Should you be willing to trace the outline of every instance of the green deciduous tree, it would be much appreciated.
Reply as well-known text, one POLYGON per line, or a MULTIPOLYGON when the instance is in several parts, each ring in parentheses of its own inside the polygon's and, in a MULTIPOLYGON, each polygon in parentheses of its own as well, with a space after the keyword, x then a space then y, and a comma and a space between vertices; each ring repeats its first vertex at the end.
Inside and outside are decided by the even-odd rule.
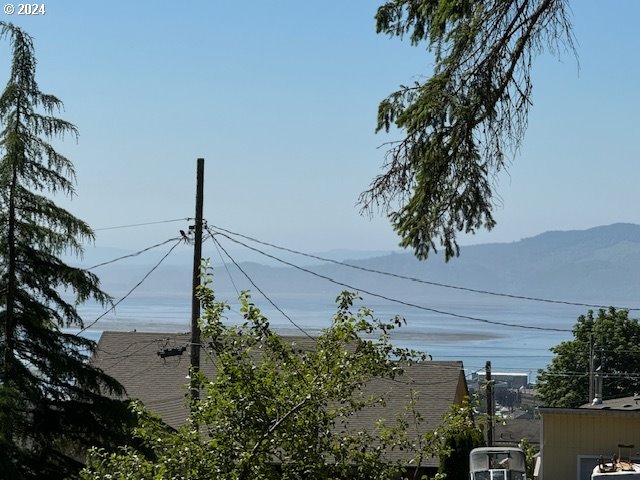
POLYGON ((381 102, 378 111, 377 131, 397 129, 403 132, 404 138, 389 145, 384 171, 359 198, 364 211, 381 208, 389 214, 393 226, 400 236, 402 247, 411 247, 418 258, 425 259, 439 240, 447 259, 460 253, 456 238, 458 232, 472 233, 483 227, 490 229, 496 224, 493 215, 495 177, 519 147, 527 124, 527 116, 532 96, 531 69, 535 55, 545 49, 555 52, 564 48, 573 49, 572 34, 566 11, 566 0, 389 0, 379 8, 376 17, 378 32, 401 37, 408 36, 413 45, 425 44, 434 55, 434 70, 427 79, 404 85, 381 102))
POLYGON ((528 479, 533 479, 535 470, 536 456, 539 452, 539 448, 530 443, 530 441, 526 438, 522 438, 518 444, 518 448, 522 449, 525 455, 526 477, 528 479))
POLYGON ((452 405, 443 422, 443 426, 434 433, 432 437, 441 443, 439 450, 441 449, 439 473, 446 474, 446 480, 465 480, 469 479, 470 463, 469 454, 474 448, 484 446, 484 439, 482 430, 475 421, 471 407, 468 402, 462 405, 452 405))
POLYGON ((78 133, 72 124, 54 116, 63 105, 56 97, 41 92, 35 78, 36 62, 31 38, 20 29, 8 23, 0 22, 0 38, 9 39, 12 51, 10 77, 0 96, 0 468, 4 478, 61 478, 81 468, 73 453, 107 438, 110 430, 107 426, 117 424, 115 413, 124 411, 120 403, 101 397, 102 390, 121 392, 122 386, 87 363, 86 354, 95 348, 94 342, 61 331, 61 327, 82 326, 82 322, 75 305, 90 298, 104 304, 110 298, 100 290, 97 276, 66 264, 59 257, 66 251, 82 253, 81 242, 93 239, 93 233, 89 226, 58 206, 46 194, 53 193, 73 194, 74 169, 70 161, 54 150, 50 141, 68 134, 75 137, 78 133), (75 303, 64 298, 63 289, 76 295, 75 303))
POLYGON ((204 310, 202 329, 205 354, 216 366, 216 378, 198 377, 203 393, 192 406, 191 424, 176 432, 169 429, 138 406, 141 423, 135 434, 153 454, 148 456, 129 447, 116 454, 94 450, 82 475, 83 479, 166 479, 181 478, 214 479, 339 479, 389 479, 402 471, 399 465, 388 460, 387 453, 394 448, 412 452, 414 465, 445 448, 441 441, 429 440, 427 432, 420 428, 421 421, 409 404, 404 416, 385 420, 369 427, 356 419, 364 410, 385 402, 383 396, 366 393, 366 383, 373 378, 385 378, 392 384, 401 377, 402 365, 422 358, 409 351, 395 348, 389 343, 389 332, 399 321, 379 322, 366 307, 352 313, 355 295, 345 292, 338 300, 339 306, 331 326, 313 341, 291 344, 272 332, 268 322, 245 293, 241 295, 241 310, 245 319, 244 326, 227 327, 221 321, 227 306, 214 300, 210 290, 205 286, 201 291, 204 310), (424 434, 415 436, 416 429, 424 434))
POLYGON ((629 319, 627 310, 610 310, 599 310, 595 317, 591 310, 586 316, 580 316, 573 329, 573 340, 563 342, 550 350, 556 355, 547 369, 542 371, 538 378, 538 393, 544 406, 559 407, 577 407, 588 402, 589 390, 589 363, 590 341, 594 343, 595 366, 599 367, 602 363, 603 369, 600 373, 603 377, 603 399, 632 395, 640 390, 640 380, 638 376, 640 369, 640 322, 636 319, 629 319))

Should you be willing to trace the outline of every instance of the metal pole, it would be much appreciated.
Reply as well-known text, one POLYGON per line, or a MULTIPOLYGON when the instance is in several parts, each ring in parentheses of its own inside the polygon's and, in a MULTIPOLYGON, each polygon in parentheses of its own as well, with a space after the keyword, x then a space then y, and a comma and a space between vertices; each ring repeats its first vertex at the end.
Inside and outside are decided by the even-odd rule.
POLYGON ((590 404, 593 402, 595 394, 594 389, 594 349, 593 336, 594 335, 590 334, 589 357, 589 394, 588 403, 590 404))
POLYGON ((599 395, 600 402, 604 401, 603 388, 604 390, 604 380, 605 376, 604 371, 604 357, 605 353, 604 346, 604 338, 602 335, 601 340, 601 348, 600 365, 599 369, 601 374, 599 375, 600 379, 597 391, 599 395))
POLYGON ((193 272, 192 295, 191 338, 191 353, 190 357, 191 371, 191 395, 192 401, 196 401, 199 397, 199 389, 195 378, 200 369, 200 330, 198 322, 200 317, 200 303, 197 297, 197 291, 200 284, 200 268, 202 256, 203 214, 204 158, 197 158, 197 177, 194 240, 193 272))

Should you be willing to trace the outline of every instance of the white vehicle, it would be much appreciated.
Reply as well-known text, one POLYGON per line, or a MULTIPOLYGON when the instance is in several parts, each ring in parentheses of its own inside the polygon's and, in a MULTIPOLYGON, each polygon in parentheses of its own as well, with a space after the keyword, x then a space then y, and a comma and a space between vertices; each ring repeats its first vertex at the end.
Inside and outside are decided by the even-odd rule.
POLYGON ((619 478, 622 480, 629 480, 636 479, 640 480, 640 465, 636 463, 631 462, 630 457, 624 458, 621 455, 621 450, 625 449, 629 450, 634 448, 634 445, 630 445, 618 444, 618 455, 613 457, 612 462, 606 462, 600 457, 598 464, 593 470, 591 477, 592 480, 611 480, 619 478))
POLYGON ((525 455, 521 449, 509 447, 480 447, 472 450, 470 454, 470 480, 526 480, 525 455))

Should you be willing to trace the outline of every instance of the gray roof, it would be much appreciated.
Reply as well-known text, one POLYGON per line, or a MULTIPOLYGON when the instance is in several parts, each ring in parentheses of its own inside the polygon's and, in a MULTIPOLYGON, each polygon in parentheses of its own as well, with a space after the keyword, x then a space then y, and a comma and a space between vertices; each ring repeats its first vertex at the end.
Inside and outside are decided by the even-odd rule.
POLYGON ((538 418, 527 418, 519 417, 512 419, 506 419, 503 423, 499 422, 495 425, 494 432, 494 439, 496 444, 503 445, 517 445, 524 437, 531 443, 536 445, 540 443, 540 430, 541 420, 538 418))
POLYGON ((585 404, 579 408, 601 410, 610 410, 633 411, 640 411, 640 395, 634 395, 625 397, 605 400, 599 404, 585 404))
POLYGON ((580 415, 627 416, 636 418, 640 413, 640 395, 632 396, 606 400, 599 404, 586 404, 576 408, 548 407, 540 407, 539 411, 542 415, 547 414, 555 414, 559 413, 573 415, 580 415))
MULTIPOLYGON (((165 422, 174 427, 184 424, 188 416, 186 401, 188 375, 190 364, 190 334, 179 334, 131 332, 104 332, 98 343, 98 349, 92 360, 94 364, 119 381, 126 389, 129 398, 142 400, 147 407, 162 417, 165 422), (181 355, 162 358, 157 353, 166 349, 180 349, 187 347, 181 355)), ((392 380, 379 378, 371 380, 364 389, 365 393, 383 394, 387 405, 370 408, 349 419, 348 429, 372 429, 379 418, 384 418, 391 422, 396 419, 397 414, 406 414, 405 407, 411 397, 412 389, 416 402, 416 409, 423 418, 422 429, 426 431, 437 428, 450 405, 461 402, 467 391, 462 361, 430 361, 405 367, 405 374, 392 380)), ((201 370, 211 378, 215 377, 215 368, 206 355, 201 354, 201 370)), ((314 348, 315 341, 304 337, 285 337, 303 349, 314 348)), ((403 452, 394 452, 389 460, 401 459, 407 454, 403 452)), ((437 465, 438 459, 430 459, 426 465, 437 465)))

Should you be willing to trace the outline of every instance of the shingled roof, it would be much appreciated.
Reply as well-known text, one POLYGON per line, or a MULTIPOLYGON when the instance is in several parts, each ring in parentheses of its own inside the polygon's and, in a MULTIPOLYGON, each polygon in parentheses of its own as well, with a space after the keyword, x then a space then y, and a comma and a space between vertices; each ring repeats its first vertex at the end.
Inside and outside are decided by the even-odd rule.
POLYGON ((611 410, 634 411, 640 411, 640 395, 636 395, 623 397, 604 400, 600 403, 592 403, 583 405, 579 408, 594 410, 611 410))
MULTIPOLYGON (((98 343, 98 349, 92 360, 95 365, 120 382, 126 389, 129 398, 142 400, 149 409, 160 415, 167 424, 177 427, 185 423, 189 414, 186 402, 188 376, 190 361, 190 334, 147 333, 139 332, 104 332, 98 343), (187 346, 183 354, 162 358, 159 353, 168 350, 180 351, 187 346)), ((460 404, 468 393, 462 361, 431 361, 414 364, 406 368, 404 375, 391 379, 375 378, 366 385, 366 393, 384 394, 387 405, 370 408, 349 419, 348 428, 361 428, 372 429, 379 418, 386 418, 390 423, 405 412, 405 407, 413 394, 416 401, 416 409, 423 419, 422 428, 426 431, 436 429, 442 422, 442 418, 452 404, 460 404)), ((215 367, 206 356, 201 356, 201 370, 211 378, 215 377, 215 367)), ((313 340, 303 337, 285 337, 301 348, 307 349, 315 346, 313 340)), ((402 459, 407 453, 398 451, 392 454, 391 460, 402 459)), ((434 458, 425 462, 427 466, 437 466, 438 459, 434 458)))
POLYGON ((495 426, 494 435, 494 441, 496 445, 503 445, 514 446, 519 444, 522 439, 527 439, 532 445, 539 445, 540 441, 540 431, 541 419, 532 417, 528 418, 523 416, 518 418, 505 420, 503 423, 498 422, 495 426))

